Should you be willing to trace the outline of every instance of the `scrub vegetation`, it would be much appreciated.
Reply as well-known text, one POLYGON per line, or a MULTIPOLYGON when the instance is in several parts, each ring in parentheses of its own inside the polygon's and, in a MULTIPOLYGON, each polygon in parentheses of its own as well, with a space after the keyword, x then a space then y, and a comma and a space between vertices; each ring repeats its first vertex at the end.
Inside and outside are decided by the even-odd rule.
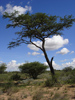
MULTIPOLYGON (((6 72, 6 70, 2 73, 0 73, 0 100, 74 100, 75 98, 75 69, 73 67, 69 66, 70 67, 65 67, 64 69, 60 70, 55 70, 57 82, 55 82, 51 76, 51 75, 50 71, 44 70, 44 72, 43 72, 39 74, 38 74, 36 79, 33 78, 35 77, 31 77, 30 74, 22 72, 23 71, 6 72)), ((36 62, 33 62, 34 64, 30 63, 30 64, 34 66, 35 65, 36 62)), ((26 64, 30 65, 27 63, 26 63, 26 64)), ((19 67, 21 67, 20 65, 19 67)), ((37 68, 36 66, 35 68, 37 68)))

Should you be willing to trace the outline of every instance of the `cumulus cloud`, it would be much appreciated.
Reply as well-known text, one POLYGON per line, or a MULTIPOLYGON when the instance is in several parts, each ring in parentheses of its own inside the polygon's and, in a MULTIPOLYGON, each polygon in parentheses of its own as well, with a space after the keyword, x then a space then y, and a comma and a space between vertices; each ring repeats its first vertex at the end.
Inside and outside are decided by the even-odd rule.
POLYGON ((62 55, 69 53, 67 52, 71 52, 66 48, 64 48, 59 51, 55 53, 59 54, 63 54, 62 55))
MULTIPOLYGON (((67 39, 62 39, 64 38, 59 35, 55 36, 57 35, 53 36, 52 38, 46 38, 45 41, 45 46, 46 50, 56 50, 60 48, 69 43, 69 40, 67 39)), ((38 48, 31 44, 28 44, 28 47, 31 49, 35 51, 39 51, 39 48, 38 48)), ((42 43, 41 41, 37 41, 35 42, 34 40, 34 43, 41 47, 42 43)))
POLYGON ((75 52, 73 51, 72 50, 70 54, 73 54, 75 52))
POLYGON ((21 13, 22 14, 26 13, 27 11, 31 11, 32 9, 32 7, 31 6, 27 6, 27 4, 25 7, 17 6, 12 6, 11 4, 7 4, 6 7, 6 9, 4 11, 3 8, 4 7, 0 6, 0 12, 3 14, 5 12, 11 13, 15 11, 18 11, 20 16, 21 13))
MULTIPOLYGON (((58 64, 54 61, 53 62, 53 68, 57 70, 60 70, 66 67, 73 66, 71 67, 75 68, 75 58, 73 58, 71 62, 67 62, 60 65, 58 64)), ((48 65, 47 62, 44 62, 45 65, 48 65)), ((48 69, 49 71, 49 68, 48 69)))
POLYGON ((19 63, 17 64, 16 60, 13 60, 9 62, 6 67, 7 67, 6 71, 19 71, 19 68, 18 67, 24 63, 19 63))
POLYGON ((62 67, 66 67, 71 66, 75 68, 75 58, 71 60, 73 61, 71 62, 69 62, 62 64, 62 67))
POLYGON ((32 53, 28 52, 28 55, 31 55, 35 56, 40 54, 41 53, 35 52, 32 53))
POLYGON ((62 39, 64 38, 59 35, 57 37, 56 35, 51 38, 46 38, 46 41, 45 46, 46 50, 56 50, 64 46, 64 45, 69 43, 69 40, 67 39, 62 39))
POLYGON ((35 55, 33 56, 38 55, 41 53, 35 52, 33 52, 32 55, 35 55))
MULTIPOLYGON (((53 64, 53 68, 59 70, 57 69, 61 69, 61 66, 55 63, 55 61, 53 61, 52 64, 53 64)), ((45 63, 43 64, 48 66, 48 63, 47 62, 43 62, 45 63)), ((49 71, 49 68, 48 69, 49 71)))
MULTIPOLYGON (((28 46, 26 46, 32 50, 37 51, 40 51, 38 50, 40 49, 35 46, 31 44, 28 44, 28 46)), ((32 42, 36 44, 36 45, 41 47, 42 43, 43 42, 37 41, 36 42, 34 41, 32 42)))

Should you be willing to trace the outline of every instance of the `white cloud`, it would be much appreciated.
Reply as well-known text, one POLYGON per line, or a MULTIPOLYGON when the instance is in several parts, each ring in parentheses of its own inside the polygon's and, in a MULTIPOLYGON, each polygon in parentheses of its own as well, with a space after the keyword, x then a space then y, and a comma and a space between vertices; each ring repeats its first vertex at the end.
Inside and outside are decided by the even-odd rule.
POLYGON ((21 63, 18 63, 17 65, 16 60, 13 60, 7 64, 7 68, 6 71, 19 71, 19 68, 18 67, 24 63, 19 64, 21 63))
MULTIPOLYGON (((28 47, 32 50, 36 51, 40 51, 38 50, 40 49, 35 46, 31 44, 28 44, 27 48, 28 47)), ((34 41, 32 42, 41 47, 42 42, 38 41, 36 42, 34 41)))
POLYGON ((28 55, 31 55, 30 51, 29 53, 28 51, 28 55))
POLYGON ((59 35, 57 37, 56 35, 51 38, 47 38, 46 41, 45 46, 46 50, 56 50, 64 46, 64 45, 69 43, 69 40, 67 39, 62 39, 64 38, 59 35))
POLYGON ((7 4, 6 7, 6 9, 4 11, 3 8, 4 7, 0 6, 0 12, 2 13, 6 12, 11 13, 15 11, 18 11, 20 16, 21 13, 22 14, 26 13, 27 11, 31 11, 32 9, 32 7, 31 6, 27 6, 27 4, 25 7, 17 6, 12 6, 11 4, 7 4))
POLYGON ((72 50, 70 54, 73 54, 75 52, 73 51, 72 50))
POLYGON ((44 56, 44 53, 40 54, 43 56, 44 56))
POLYGON ((3 61, 0 61, 0 63, 3 63, 3 61))
MULTIPOLYGON (((56 35, 51 38, 46 38, 45 41, 45 46, 46 50, 56 50, 60 48, 69 43, 69 40, 67 39, 62 39, 64 38, 59 35, 57 37, 56 35)), ((38 48, 31 44, 28 44, 28 47, 33 50, 35 51, 39 51, 39 48, 38 48)), ((34 40, 34 43, 41 47, 42 43, 41 41, 37 41, 35 42, 34 40)))
MULTIPOLYGON (((55 61, 53 61, 52 64, 53 64, 53 68, 56 69, 61 69, 61 66, 55 63, 55 61)), ((43 63, 48 66, 48 63, 46 62, 43 63)), ((49 68, 48 69, 49 71, 49 68)))
POLYGON ((59 51, 55 53, 59 54, 63 54, 62 55, 69 53, 67 52, 71 52, 66 48, 64 48, 59 51))
POLYGON ((35 52, 33 52, 32 55, 35 55, 33 56, 38 55, 41 53, 35 52))
POLYGON ((1 5, 0 7, 0 11, 2 14, 3 10, 3 7, 1 5))
POLYGON ((73 61, 72 62, 68 62, 61 65, 64 67, 66 67, 71 66, 75 68, 75 58, 71 60, 73 61))
POLYGON ((66 59, 62 60, 59 62, 64 62, 68 60, 66 59))
POLYGON ((40 54, 41 53, 35 52, 32 53, 28 52, 28 55, 31 55, 35 56, 40 54))
MULTIPOLYGON (((63 63, 62 65, 58 65, 55 61, 51 62, 53 63, 53 68, 59 70, 60 70, 66 67, 71 66, 75 68, 75 58, 73 58, 71 62, 63 63)), ((6 67, 7 67, 6 71, 19 71, 19 68, 18 67, 23 64, 25 63, 17 63, 17 61, 15 60, 13 60, 9 62, 6 67)), ((45 65, 48 65, 47 62, 44 62, 45 65)), ((0 62, 3 63, 3 61, 0 62)), ((49 71, 49 68, 48 69, 49 71)))

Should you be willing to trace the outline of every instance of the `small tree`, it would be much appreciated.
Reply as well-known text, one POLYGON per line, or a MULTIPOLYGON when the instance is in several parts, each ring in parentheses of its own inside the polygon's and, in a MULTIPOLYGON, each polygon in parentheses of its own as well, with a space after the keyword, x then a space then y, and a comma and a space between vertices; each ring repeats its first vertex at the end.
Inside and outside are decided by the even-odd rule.
POLYGON ((0 64, 0 74, 4 73, 4 72, 6 69, 7 68, 5 63, 1 63, 3 64, 0 64))
POLYGON ((9 48, 16 46, 18 46, 22 43, 28 44, 32 44, 38 48, 41 49, 44 54, 44 56, 50 68, 50 69, 52 76, 56 76, 55 75, 54 69, 52 64, 53 58, 53 56, 50 61, 46 52, 45 44, 46 38, 50 38, 54 35, 59 35, 57 34, 61 35, 61 30, 65 30, 63 29, 71 27, 73 23, 75 20, 72 16, 73 15, 65 16, 64 17, 64 18, 58 16, 54 16, 43 13, 37 13, 33 14, 25 13, 27 14, 18 15, 18 12, 10 13, 5 12, 3 16, 5 18, 9 18, 9 21, 11 21, 11 23, 7 25, 7 28, 11 27, 16 28, 14 27, 19 27, 23 29, 19 32, 16 32, 16 33, 18 36, 18 38, 14 39, 16 40, 9 43, 9 48), (34 39, 39 40, 40 40, 42 44, 43 45, 39 46, 32 40, 36 40, 34 39))
POLYGON ((49 67, 44 65, 44 64, 37 62, 32 62, 30 63, 26 63, 22 65, 19 66, 20 71, 23 73, 25 73, 30 74, 28 75, 34 79, 37 79, 37 76, 44 72, 45 72, 45 70, 49 67))
POLYGON ((73 69, 73 67, 71 66, 67 67, 66 67, 62 70, 65 72, 71 72, 73 69))

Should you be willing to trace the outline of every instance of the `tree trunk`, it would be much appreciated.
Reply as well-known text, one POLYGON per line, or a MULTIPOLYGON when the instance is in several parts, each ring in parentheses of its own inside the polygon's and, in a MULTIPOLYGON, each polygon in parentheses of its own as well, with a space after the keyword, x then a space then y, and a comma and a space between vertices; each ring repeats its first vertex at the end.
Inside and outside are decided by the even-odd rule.
POLYGON ((52 65, 53 57, 52 57, 50 62, 49 59, 47 55, 46 51, 44 47, 45 43, 45 38, 43 38, 42 45, 42 50, 44 54, 46 60, 50 68, 52 76, 52 78, 55 74, 54 70, 52 65))
POLYGON ((51 71, 52 76, 56 75, 55 74, 54 69, 52 65, 53 57, 52 57, 50 62, 46 52, 44 48, 43 47, 43 52, 45 56, 45 58, 48 64, 51 71))

